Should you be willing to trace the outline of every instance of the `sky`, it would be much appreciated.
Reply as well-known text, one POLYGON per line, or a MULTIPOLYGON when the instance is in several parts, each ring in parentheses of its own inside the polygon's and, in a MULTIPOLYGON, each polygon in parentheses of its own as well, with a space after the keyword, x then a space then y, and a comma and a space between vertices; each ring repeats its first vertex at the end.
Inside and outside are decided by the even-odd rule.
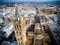
POLYGON ((53 1, 57 2, 55 1, 60 1, 60 0, 0 0, 0 2, 55 2, 53 1))

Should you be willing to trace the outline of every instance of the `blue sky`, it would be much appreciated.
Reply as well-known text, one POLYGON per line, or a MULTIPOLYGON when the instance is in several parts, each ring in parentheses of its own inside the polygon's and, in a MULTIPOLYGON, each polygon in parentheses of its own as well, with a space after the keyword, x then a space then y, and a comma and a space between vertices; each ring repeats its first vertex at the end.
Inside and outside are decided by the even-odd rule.
POLYGON ((52 1, 52 2, 56 1, 60 1, 60 0, 4 0, 0 0, 2 2, 51 2, 52 1))

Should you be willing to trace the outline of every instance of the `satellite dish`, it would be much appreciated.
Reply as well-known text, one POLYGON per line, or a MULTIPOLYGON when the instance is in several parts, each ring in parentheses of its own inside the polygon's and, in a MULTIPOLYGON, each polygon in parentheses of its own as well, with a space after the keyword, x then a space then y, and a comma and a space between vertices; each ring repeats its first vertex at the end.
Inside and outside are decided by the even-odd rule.
POLYGON ((11 43, 7 41, 3 41, 1 45, 11 45, 11 43))

